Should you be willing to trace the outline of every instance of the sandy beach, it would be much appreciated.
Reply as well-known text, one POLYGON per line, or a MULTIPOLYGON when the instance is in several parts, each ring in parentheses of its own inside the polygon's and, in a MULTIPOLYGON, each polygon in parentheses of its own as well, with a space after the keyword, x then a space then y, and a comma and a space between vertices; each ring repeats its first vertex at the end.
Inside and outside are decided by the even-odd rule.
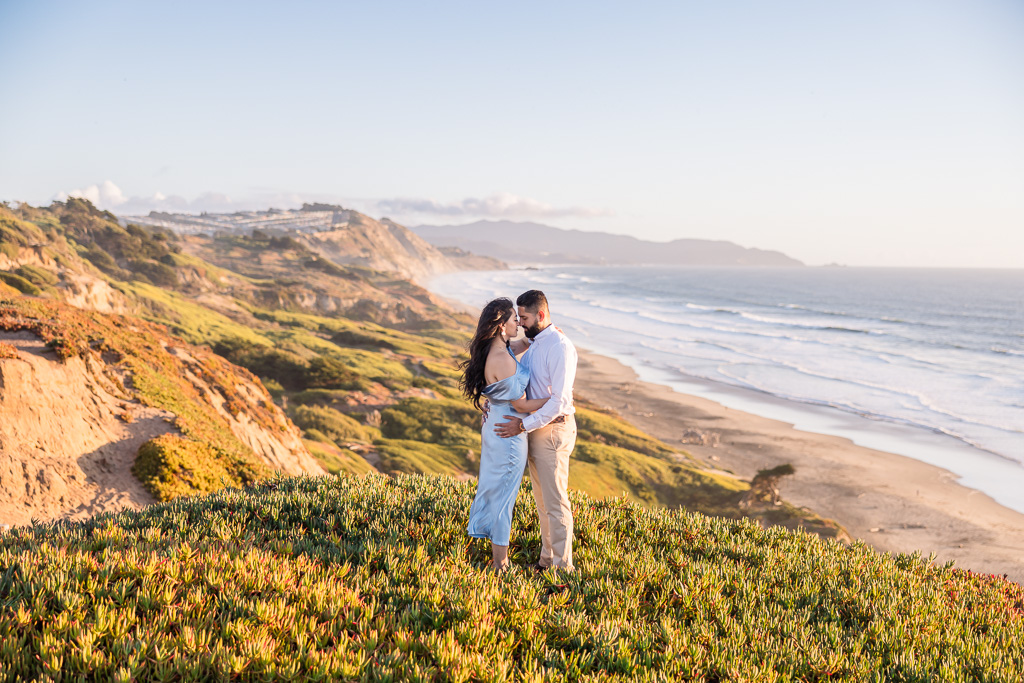
POLYGON ((795 505, 804 506, 843 525, 854 539, 862 539, 880 551, 934 553, 938 562, 954 561, 959 568, 1006 576, 1024 584, 1024 515, 1001 505, 985 494, 958 484, 956 475, 943 469, 906 457, 858 446, 848 439, 797 430, 792 425, 726 407, 706 399, 677 392, 667 387, 641 382, 633 370, 611 358, 581 351, 575 393, 598 405, 614 409, 644 431, 686 451, 710 467, 727 471, 748 480, 760 469, 791 462, 797 473, 783 480, 782 496, 795 505), (714 447, 681 443, 686 428, 717 434, 720 442, 714 447))

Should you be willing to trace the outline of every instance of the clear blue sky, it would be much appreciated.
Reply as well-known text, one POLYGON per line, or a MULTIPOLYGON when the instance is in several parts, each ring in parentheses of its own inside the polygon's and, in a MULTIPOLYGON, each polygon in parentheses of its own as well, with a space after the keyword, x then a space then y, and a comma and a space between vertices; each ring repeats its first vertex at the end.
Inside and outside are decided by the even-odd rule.
POLYGON ((0 0, 0 198, 42 204, 76 190, 118 213, 142 212, 157 207, 197 211, 296 205, 307 199, 332 200, 409 224, 469 222, 478 218, 505 218, 634 235, 644 239, 709 238, 783 251, 812 264, 1024 267, 1024 3, 1017 0, 904 0, 620 3, 62 2, 0 0))

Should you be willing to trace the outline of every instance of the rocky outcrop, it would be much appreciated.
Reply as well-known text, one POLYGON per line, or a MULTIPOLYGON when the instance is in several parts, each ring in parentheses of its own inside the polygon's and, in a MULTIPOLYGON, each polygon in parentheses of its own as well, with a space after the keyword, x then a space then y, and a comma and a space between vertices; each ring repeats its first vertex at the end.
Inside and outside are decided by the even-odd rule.
POLYGON ((79 308, 109 313, 124 313, 128 307, 126 300, 123 294, 113 288, 105 281, 99 278, 85 274, 66 273, 61 288, 61 294, 64 301, 73 306, 79 308))
POLYGON ((348 222, 327 231, 302 234, 296 238, 311 250, 336 263, 346 265, 358 265, 375 270, 395 273, 411 280, 415 280, 454 270, 455 266, 436 248, 404 227, 387 219, 378 221, 353 211, 348 215, 348 222))

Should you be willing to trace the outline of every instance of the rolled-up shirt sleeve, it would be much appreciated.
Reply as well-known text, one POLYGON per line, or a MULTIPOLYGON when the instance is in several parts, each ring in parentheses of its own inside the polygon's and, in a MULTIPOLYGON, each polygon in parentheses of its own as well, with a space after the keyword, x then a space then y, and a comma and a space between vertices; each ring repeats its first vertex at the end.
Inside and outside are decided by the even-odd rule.
POLYGON ((547 359, 551 377, 550 396, 547 402, 538 410, 523 419, 523 428, 528 432, 545 426, 559 415, 573 413, 573 388, 577 366, 578 358, 575 348, 571 344, 563 342, 555 349, 551 349, 547 359))

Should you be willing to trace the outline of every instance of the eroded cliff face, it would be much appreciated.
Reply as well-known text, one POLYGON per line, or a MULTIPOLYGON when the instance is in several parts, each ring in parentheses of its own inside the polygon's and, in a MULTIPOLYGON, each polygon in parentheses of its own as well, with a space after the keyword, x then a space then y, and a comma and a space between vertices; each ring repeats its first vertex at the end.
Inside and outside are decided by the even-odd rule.
POLYGON ((130 472, 139 445, 171 429, 171 413, 142 405, 101 371, 97 357, 77 357, 62 361, 31 332, 0 333, 9 357, 0 359, 0 524, 22 525, 34 519, 83 518, 107 510, 141 507, 155 501, 130 472))
POLYGON ((203 363, 194 357, 183 347, 167 346, 167 350, 185 364, 185 376, 203 395, 208 402, 227 423, 233 434, 256 454, 262 462, 272 470, 290 475, 323 474, 323 470, 303 444, 300 431, 277 407, 262 386, 242 376, 237 377, 233 390, 233 396, 236 403, 240 399, 244 406, 229 405, 229 399, 219 387, 203 378, 203 363), (269 416, 270 424, 262 424, 252 418, 246 407, 254 412, 258 410, 269 416))
MULTIPOLYGON (((110 352, 88 351, 62 358, 32 331, 0 332, 0 525, 23 525, 35 520, 87 517, 105 511, 146 506, 156 500, 133 475, 132 468, 140 445, 162 434, 176 431, 176 414, 156 407, 132 388, 132 378, 110 352)), ((171 365, 194 389, 199 400, 218 415, 234 435, 268 469, 292 475, 325 473, 302 443, 298 429, 280 412, 262 386, 243 369, 231 374, 231 390, 222 385, 224 372, 212 377, 204 363, 208 352, 166 342, 162 349, 179 362, 171 365)))
POLYGON ((353 211, 348 223, 328 231, 300 235, 298 239, 309 248, 335 263, 357 265, 377 270, 396 274, 414 281, 456 269, 449 259, 435 247, 402 226, 386 219, 378 221, 353 211))
POLYGON ((128 308, 124 295, 110 286, 107 282, 99 278, 85 274, 66 273, 62 285, 62 299, 71 305, 79 308, 109 313, 124 313, 128 308))

